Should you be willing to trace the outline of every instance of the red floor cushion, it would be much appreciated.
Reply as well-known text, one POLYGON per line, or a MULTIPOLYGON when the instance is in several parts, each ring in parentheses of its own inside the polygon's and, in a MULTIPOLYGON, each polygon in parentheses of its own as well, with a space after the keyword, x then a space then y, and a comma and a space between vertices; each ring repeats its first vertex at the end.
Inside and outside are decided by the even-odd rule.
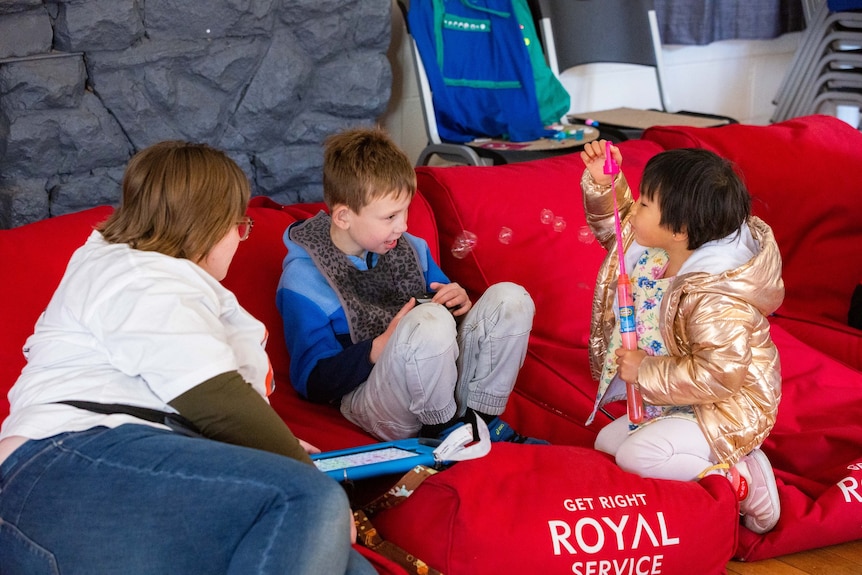
POLYGON ((862 538, 862 373, 847 366, 812 348, 789 333, 780 325, 772 323, 771 333, 780 354, 782 365, 782 398, 775 427, 762 446, 774 467, 782 506, 781 517, 775 529, 764 535, 758 535, 741 528, 736 556, 751 561, 845 542, 862 538))
MULTIPOLYGON (((737 124, 714 128, 659 127, 648 129, 642 137, 667 149, 683 147, 701 147, 712 150, 734 162, 742 172, 753 199, 753 210, 773 228, 783 259, 783 276, 786 286, 786 297, 776 315, 827 325, 847 326, 852 292, 862 276, 862 202, 856 191, 862 178, 862 133, 832 116, 813 115, 767 126, 737 124)), ((795 334, 828 353, 832 339, 822 343, 821 337, 807 338, 803 329, 795 334)))
POLYGON ((96 225, 107 218, 112 212, 111 207, 98 207, 7 230, 0 230, 0 260, 4 269, 3 281, 0 281, 0 300, 3 304, 3 327, 0 332, 0 422, 8 415, 9 405, 5 395, 17 379, 26 362, 22 350, 26 340, 32 333, 37 319, 47 305, 63 274, 69 259, 74 251, 83 244, 96 225))
POLYGON ((738 526, 737 504, 726 478, 713 476, 696 483, 644 479, 619 469, 609 457, 593 450, 576 447, 495 444, 489 455, 482 459, 462 462, 425 480, 406 501, 377 515, 373 520, 381 535, 448 575, 475 575, 509 573, 573 573, 577 575, 621 573, 660 573, 664 575, 721 574, 734 551, 738 526))
MULTIPOLYGON (((527 357, 504 417, 523 433, 570 445, 591 446, 604 418, 589 428, 583 427, 594 401, 596 384, 591 380, 586 352, 595 277, 606 252, 594 239, 586 225, 580 181, 585 166, 577 153, 548 159, 493 167, 416 168, 419 188, 433 209, 439 231, 441 267, 451 279, 461 284, 475 301, 493 282, 510 281, 524 286, 536 302, 536 313, 527 357), (452 248, 464 232, 471 232, 477 240, 471 250, 454 254, 452 248)), ((655 142, 633 141, 620 144, 624 154, 623 167, 632 186, 638 186, 645 161, 662 150, 655 142)))

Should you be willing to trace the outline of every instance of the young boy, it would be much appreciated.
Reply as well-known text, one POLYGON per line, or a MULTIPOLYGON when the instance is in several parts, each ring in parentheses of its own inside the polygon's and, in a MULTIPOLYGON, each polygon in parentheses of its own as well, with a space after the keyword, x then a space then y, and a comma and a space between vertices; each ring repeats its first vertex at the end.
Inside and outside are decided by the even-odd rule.
POLYGON ((323 188, 328 211, 289 226, 283 237, 288 250, 277 294, 277 304, 284 322, 286 340, 291 359, 291 382, 300 394, 313 402, 339 404, 344 417, 383 441, 417 436, 442 437, 453 427, 478 415, 489 425, 492 441, 540 442, 520 435, 498 417, 504 410, 525 355, 535 309, 531 296, 520 286, 508 282, 492 285, 474 306, 461 286, 450 281, 432 259, 426 241, 406 233, 408 208, 416 191, 415 172, 408 158, 381 129, 352 129, 329 138, 325 146, 323 188), (419 305, 415 297, 434 291, 431 302, 419 305))

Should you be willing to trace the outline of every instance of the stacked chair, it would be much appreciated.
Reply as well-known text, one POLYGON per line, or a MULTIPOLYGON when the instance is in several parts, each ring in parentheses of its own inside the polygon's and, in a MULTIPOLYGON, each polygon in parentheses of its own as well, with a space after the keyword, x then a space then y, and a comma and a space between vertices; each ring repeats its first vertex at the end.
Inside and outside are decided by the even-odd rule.
POLYGON ((809 19, 799 45, 787 73, 774 101, 776 108, 771 120, 777 122, 796 117, 819 113, 833 113, 837 105, 848 105, 862 107, 862 0, 854 2, 847 1, 821 2, 811 10, 809 19))

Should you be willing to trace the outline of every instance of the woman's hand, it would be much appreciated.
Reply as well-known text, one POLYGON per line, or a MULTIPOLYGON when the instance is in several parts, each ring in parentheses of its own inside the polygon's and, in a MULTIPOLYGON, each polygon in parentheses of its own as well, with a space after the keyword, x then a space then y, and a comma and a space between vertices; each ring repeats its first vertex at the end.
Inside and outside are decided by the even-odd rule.
POLYGON ((321 450, 317 447, 301 439, 297 438, 297 439, 301 446, 305 451, 306 453, 311 454, 316 454, 321 453, 321 450))

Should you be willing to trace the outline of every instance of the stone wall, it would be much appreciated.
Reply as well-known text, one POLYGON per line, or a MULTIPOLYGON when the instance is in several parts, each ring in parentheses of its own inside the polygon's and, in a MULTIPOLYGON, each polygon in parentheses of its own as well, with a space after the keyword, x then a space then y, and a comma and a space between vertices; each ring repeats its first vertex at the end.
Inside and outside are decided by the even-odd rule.
POLYGON ((321 200, 322 141, 330 134, 349 126, 373 124, 386 108, 391 88, 391 72, 386 53, 389 45, 391 0, 1 0, 0 5, 0 228, 7 228, 103 203, 117 203, 124 165, 134 152, 163 139, 203 141, 227 151, 249 175, 255 195, 266 195, 282 203, 321 200))

